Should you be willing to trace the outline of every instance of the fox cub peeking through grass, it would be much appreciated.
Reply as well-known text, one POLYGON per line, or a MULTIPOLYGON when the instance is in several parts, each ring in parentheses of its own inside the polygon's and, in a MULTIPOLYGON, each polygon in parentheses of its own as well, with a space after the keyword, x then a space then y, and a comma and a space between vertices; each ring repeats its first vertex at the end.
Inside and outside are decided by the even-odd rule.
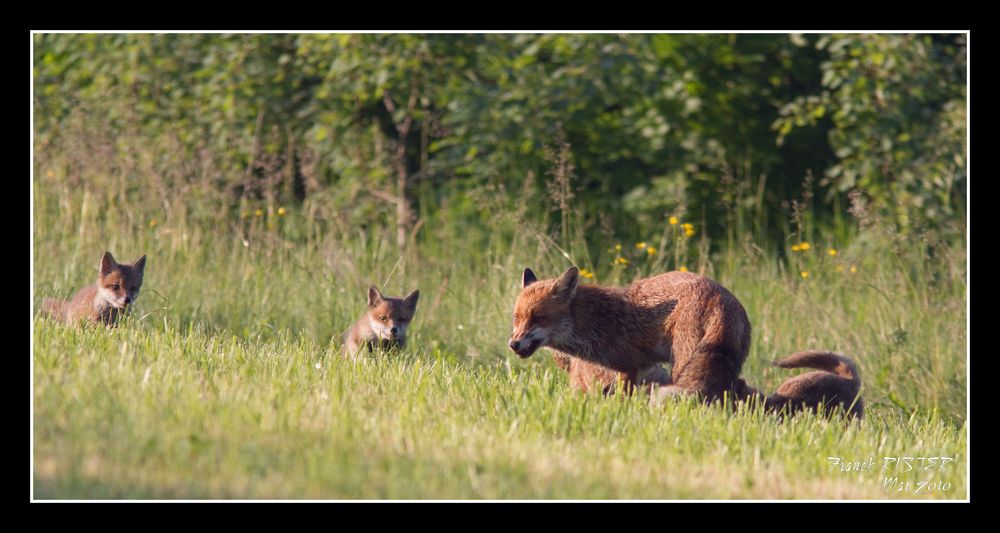
POLYGON ((386 297, 372 284, 368 290, 368 306, 366 312, 352 326, 344 336, 344 341, 348 354, 355 355, 363 349, 372 350, 377 349, 401 348, 405 346, 407 329, 414 316, 419 295, 419 289, 402 299, 386 297))
MULTIPOLYGON (((670 272, 637 281, 625 288, 579 285, 579 270, 572 266, 556 279, 539 280, 531 269, 523 270, 522 289, 515 303, 510 349, 525 359, 544 346, 553 352, 558 365, 569 372, 572 387, 585 390, 593 383, 607 391, 623 380, 628 391, 639 385, 652 385, 660 396, 692 392, 711 402, 726 396, 741 401, 759 393, 738 377, 750 347, 751 327, 745 310, 733 294, 713 280, 694 273, 670 272), (672 363, 671 377, 667 379, 660 363, 672 363)), ((815 351, 796 354, 775 364, 787 368, 808 367, 822 370, 789 379, 766 403, 773 411, 786 405, 793 409, 804 404, 815 406, 824 398, 828 409, 841 405, 860 417, 862 402, 855 402, 861 380, 853 361, 843 355, 815 351)))
POLYGON ((146 259, 145 255, 131 263, 117 263, 110 252, 105 252, 101 260, 97 283, 83 288, 69 301, 54 299, 45 299, 42 304, 43 310, 53 318, 69 324, 74 324, 85 320, 94 323, 102 323, 110 327, 115 326, 120 317, 135 300, 143 283, 144 269, 146 259))

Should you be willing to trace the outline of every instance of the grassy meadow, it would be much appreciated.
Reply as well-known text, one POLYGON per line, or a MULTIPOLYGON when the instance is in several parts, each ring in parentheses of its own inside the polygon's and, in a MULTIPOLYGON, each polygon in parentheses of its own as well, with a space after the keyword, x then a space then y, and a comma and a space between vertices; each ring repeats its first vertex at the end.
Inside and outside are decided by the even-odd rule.
POLYGON ((132 201, 124 178, 121 189, 71 188, 47 159, 36 165, 33 213, 33 488, 35 499, 148 498, 489 499, 966 499, 966 251, 960 246, 930 248, 871 229, 848 240, 816 230, 782 246, 786 259, 746 238, 731 239, 712 253, 698 221, 662 219, 642 243, 618 241, 567 223, 553 234, 511 212, 484 203, 481 221, 452 223, 445 214, 428 217, 418 243, 400 255, 391 228, 339 226, 304 207, 269 206, 208 220, 184 209, 184 197, 164 197, 161 204, 132 201), (748 382, 770 392, 793 373, 768 366, 777 357, 806 348, 832 349, 853 356, 862 370, 867 416, 859 424, 804 415, 782 422, 753 408, 730 410, 684 400, 653 407, 639 397, 575 394, 545 350, 522 362, 505 348, 522 268, 530 266, 542 277, 553 277, 572 264, 589 269, 587 283, 624 284, 644 276, 683 267, 718 279, 743 302, 755 331, 744 375, 748 382), (131 317, 117 329, 67 327, 45 318, 39 310, 42 297, 67 297, 94 279, 100 255, 108 249, 122 262, 148 254, 145 282, 131 317), (406 352, 351 360, 341 356, 338 338, 362 312, 369 282, 396 297, 420 288, 421 296, 406 352), (955 459, 942 467, 883 473, 883 457, 947 457, 955 459), (875 463, 868 471, 840 471, 828 458, 875 463))

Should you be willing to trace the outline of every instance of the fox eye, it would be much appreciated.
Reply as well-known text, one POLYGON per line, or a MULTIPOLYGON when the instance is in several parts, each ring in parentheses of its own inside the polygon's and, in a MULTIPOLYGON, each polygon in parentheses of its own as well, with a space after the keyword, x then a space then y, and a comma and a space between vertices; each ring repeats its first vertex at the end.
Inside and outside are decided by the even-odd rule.
POLYGON ((114 284, 113 286, 112 284, 112 289, 116 291, 119 290, 120 286, 119 284, 114 284))
POLYGON ((383 315, 379 317, 379 320, 384 321, 386 321, 388 317, 385 315, 383 315))

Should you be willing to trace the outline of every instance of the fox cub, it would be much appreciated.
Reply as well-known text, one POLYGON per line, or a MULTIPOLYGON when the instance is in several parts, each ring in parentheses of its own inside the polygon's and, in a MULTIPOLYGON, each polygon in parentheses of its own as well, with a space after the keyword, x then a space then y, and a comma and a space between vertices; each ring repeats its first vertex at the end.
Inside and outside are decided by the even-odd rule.
MULTIPOLYGON (((863 417, 864 403, 859 394, 861 387, 861 377, 854 361, 845 355, 824 351, 801 351, 774 362, 773 365, 783 368, 811 368, 816 370, 787 379, 779 387, 776 393, 763 398, 765 410, 769 412, 793 412, 805 409, 816 410, 822 406, 822 410, 828 414, 839 408, 843 409, 848 414, 859 419, 863 417)), ((747 386, 748 391, 752 394, 758 394, 755 389, 747 386)))
POLYGON ((366 312, 352 326, 343 338, 348 353, 353 356, 363 349, 372 350, 376 348, 387 349, 395 347, 400 348, 405 346, 407 329, 414 316, 419 295, 419 290, 414 291, 404 299, 386 297, 372 284, 368 290, 368 306, 366 312))
POLYGON ((117 263, 110 252, 105 252, 101 260, 97 283, 83 288, 69 301, 54 299, 43 299, 43 310, 53 318, 70 324, 74 324, 84 320, 113 327, 130 304, 134 302, 143 283, 144 269, 146 259, 145 255, 131 263, 117 263))
MULTIPOLYGON (((592 384, 612 389, 616 381, 624 381, 629 390, 640 384, 656 386, 658 394, 695 393, 712 402, 726 395, 740 401, 758 393, 738 376, 749 352, 751 329, 745 310, 733 294, 713 280, 691 272, 671 272, 643 279, 623 288, 579 284, 579 270, 572 266, 556 279, 539 280, 531 269, 523 270, 522 289, 515 303, 510 349, 525 359, 543 346, 550 349, 561 367, 570 372, 571 385, 584 391, 592 384), (667 378, 661 364, 672 363, 671 377, 667 378)), ((769 401, 771 406, 805 403, 816 405, 822 397, 849 407, 860 388, 860 378, 850 358, 824 352, 802 352, 777 363, 785 368, 808 367, 824 370, 789 379, 769 401)))

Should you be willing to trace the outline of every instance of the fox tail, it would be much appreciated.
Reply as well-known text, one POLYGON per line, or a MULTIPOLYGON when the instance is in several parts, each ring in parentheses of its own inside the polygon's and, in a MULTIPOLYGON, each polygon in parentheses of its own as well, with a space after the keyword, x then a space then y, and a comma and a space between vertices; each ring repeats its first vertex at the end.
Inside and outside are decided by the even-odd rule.
POLYGON ((783 368, 811 368, 835 374, 856 384, 860 388, 860 374, 854 361, 846 355, 826 351, 810 350, 795 353, 772 363, 776 366, 783 368))
POLYGON ((851 358, 845 355, 827 351, 810 350, 795 353, 774 362, 775 366, 788 369, 797 368, 809 368, 817 370, 792 377, 783 382, 775 394, 765 397, 765 408, 770 411, 779 411, 786 407, 793 411, 805 408, 816 408, 822 404, 827 414, 840 406, 851 415, 858 418, 863 417, 864 403, 860 396, 861 378, 857 365, 851 358))

